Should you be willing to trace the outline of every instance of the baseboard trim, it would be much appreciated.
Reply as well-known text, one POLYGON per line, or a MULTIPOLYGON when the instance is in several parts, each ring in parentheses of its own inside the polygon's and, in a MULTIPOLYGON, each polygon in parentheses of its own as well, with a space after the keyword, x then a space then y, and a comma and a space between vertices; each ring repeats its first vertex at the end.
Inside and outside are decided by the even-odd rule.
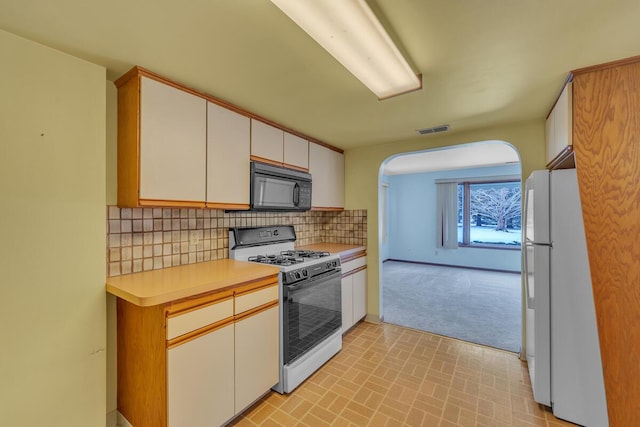
POLYGON ((383 262, 389 261, 400 262, 415 264, 426 265, 438 266, 456 268, 477 270, 516 274, 521 274, 521 271, 506 270, 500 269, 495 269, 478 267, 466 266, 455 265, 435 263, 417 261, 397 259, 389 259, 383 262))
POLYGON ((118 411, 116 411, 117 413, 117 427, 133 427, 123 415, 118 411))
POLYGON ((106 416, 106 427, 117 427, 118 421, 118 413, 117 409, 112 411, 108 412, 106 416))
POLYGON ((364 321, 369 323, 378 324, 382 323, 383 320, 382 319, 380 316, 371 314, 367 314, 364 319, 364 321))

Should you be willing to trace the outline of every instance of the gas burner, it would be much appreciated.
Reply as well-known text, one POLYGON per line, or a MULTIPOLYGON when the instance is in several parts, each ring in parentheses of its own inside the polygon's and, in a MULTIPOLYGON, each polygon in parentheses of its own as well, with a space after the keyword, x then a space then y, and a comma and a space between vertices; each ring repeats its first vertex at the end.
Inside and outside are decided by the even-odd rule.
POLYGON ((247 261, 274 265, 287 266, 296 264, 304 262, 304 259, 290 255, 284 254, 277 255, 275 254, 271 254, 265 255, 250 256, 247 261))
POLYGON ((290 256, 298 258, 304 258, 315 259, 325 257, 330 255, 330 252, 325 252, 309 250, 289 250, 287 251, 282 251, 280 255, 286 256, 290 256))

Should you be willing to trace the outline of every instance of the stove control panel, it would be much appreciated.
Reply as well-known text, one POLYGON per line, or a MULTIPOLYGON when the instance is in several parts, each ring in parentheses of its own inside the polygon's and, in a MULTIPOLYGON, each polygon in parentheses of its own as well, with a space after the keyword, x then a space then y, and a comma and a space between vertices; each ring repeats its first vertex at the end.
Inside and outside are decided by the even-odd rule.
POLYGON ((296 270, 284 273, 284 278, 283 282, 286 283, 291 283, 308 278, 309 277, 309 273, 308 269, 304 268, 301 268, 296 270))
POLYGON ((292 270, 283 272, 282 274, 283 280, 283 284, 288 285, 296 283, 301 281, 310 279, 328 272, 336 271, 340 271, 340 262, 339 258, 323 261, 321 261, 292 270))

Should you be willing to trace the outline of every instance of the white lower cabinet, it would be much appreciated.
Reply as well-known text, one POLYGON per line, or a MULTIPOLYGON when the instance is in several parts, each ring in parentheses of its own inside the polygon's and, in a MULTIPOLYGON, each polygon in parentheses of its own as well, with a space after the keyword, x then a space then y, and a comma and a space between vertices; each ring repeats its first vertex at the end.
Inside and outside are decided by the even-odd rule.
POLYGON ((359 321, 366 316, 367 284, 367 273, 366 268, 362 268, 366 263, 366 256, 352 261, 347 262, 343 264, 343 272, 345 272, 342 278, 342 332, 343 334, 359 321))
POLYGON ((242 319, 235 323, 235 413, 239 413, 277 383, 279 379, 279 314, 278 305, 242 319))
POLYGON ((343 334, 354 324, 353 321, 353 275, 348 275, 350 276, 343 277, 341 285, 342 289, 341 295, 342 301, 342 328, 341 330, 343 334))
POLYGON ((232 349, 234 345, 234 323, 228 325, 168 349, 167 354, 167 408, 168 426, 173 427, 187 426, 192 427, 219 426, 234 416, 234 395, 229 391, 234 389, 234 355, 232 349))
POLYGON ((361 270, 352 275, 353 281, 353 316, 354 324, 358 321, 366 316, 366 304, 367 270, 361 270))

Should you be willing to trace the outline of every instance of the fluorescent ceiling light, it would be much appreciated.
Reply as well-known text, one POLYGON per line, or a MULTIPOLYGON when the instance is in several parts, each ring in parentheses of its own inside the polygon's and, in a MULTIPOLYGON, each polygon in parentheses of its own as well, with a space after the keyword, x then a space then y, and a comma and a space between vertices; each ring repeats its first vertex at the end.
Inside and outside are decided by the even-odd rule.
POLYGON ((416 75, 364 0, 270 0, 364 84, 381 99, 420 89, 422 85, 421 78, 416 75))

